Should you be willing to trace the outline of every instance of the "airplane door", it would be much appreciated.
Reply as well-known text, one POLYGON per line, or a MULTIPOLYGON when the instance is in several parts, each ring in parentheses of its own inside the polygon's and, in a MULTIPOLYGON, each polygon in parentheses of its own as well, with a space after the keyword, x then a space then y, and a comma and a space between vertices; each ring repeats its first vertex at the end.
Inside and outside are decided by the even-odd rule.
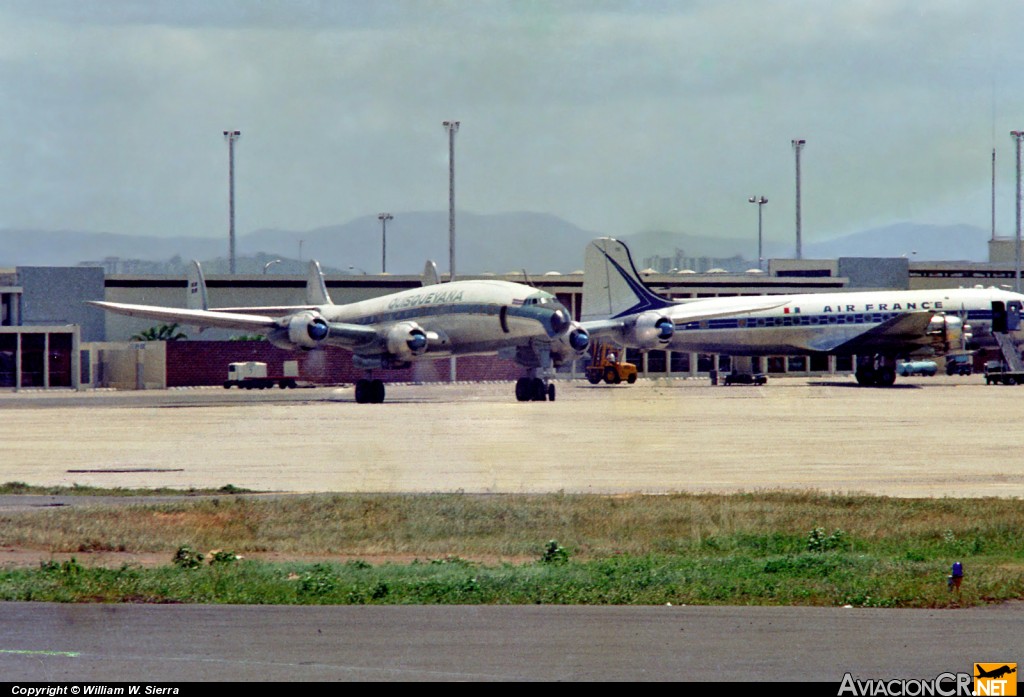
POLYGON ((1007 317, 1006 319, 1008 331, 1017 331, 1020 326, 1022 307, 1022 303, 1019 301, 1012 301, 1007 304, 1007 317))
POLYGON ((1008 319, 1008 315, 1005 304, 1001 301, 992 301, 992 332, 997 333, 1003 333, 1007 332, 1008 319))

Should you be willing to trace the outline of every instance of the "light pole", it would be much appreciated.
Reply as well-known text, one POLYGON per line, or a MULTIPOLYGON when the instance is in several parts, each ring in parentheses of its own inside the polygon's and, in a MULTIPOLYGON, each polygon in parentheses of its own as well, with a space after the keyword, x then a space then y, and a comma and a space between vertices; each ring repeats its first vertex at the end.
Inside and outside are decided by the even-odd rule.
POLYGON ((763 263, 764 259, 763 254, 762 215, 763 205, 767 203, 768 199, 763 196, 753 196, 749 198, 747 202, 758 205, 758 269, 763 271, 763 263))
POLYGON ((229 269, 231 274, 236 274, 236 257, 235 224, 234 181, 234 145, 240 136, 240 131, 236 130, 224 130, 223 134, 228 143, 229 151, 229 269))
POLYGON ((806 140, 802 139, 795 139, 791 141, 795 154, 796 180, 796 259, 802 259, 801 214, 801 177, 800 156, 802 148, 806 145, 806 140))
POLYGON ((1011 135, 1014 139, 1016 144, 1016 229, 1015 252, 1015 292, 1021 293, 1021 218, 1022 214, 1021 149, 1022 140, 1024 140, 1024 131, 1011 131, 1011 135))
POLYGON ((386 233, 387 221, 388 221, 393 219, 393 215, 389 213, 381 213, 376 217, 381 221, 382 227, 382 274, 386 272, 386 233))
POLYGON ((456 272, 455 257, 455 187, 454 150, 454 137, 460 126, 460 121, 447 120, 442 123, 448 133, 449 145, 449 232, 450 282, 454 281, 456 272))
POLYGON ((268 272, 268 269, 273 265, 282 263, 282 259, 275 259, 270 261, 269 261, 264 265, 263 269, 263 273, 265 276, 268 272))

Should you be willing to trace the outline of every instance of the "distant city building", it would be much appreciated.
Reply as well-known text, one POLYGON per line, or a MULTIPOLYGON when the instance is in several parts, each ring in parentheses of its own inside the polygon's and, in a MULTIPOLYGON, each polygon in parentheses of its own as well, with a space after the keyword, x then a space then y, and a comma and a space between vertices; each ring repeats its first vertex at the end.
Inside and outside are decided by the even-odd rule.
POLYGON ((657 273, 674 273, 684 270, 689 270, 699 273, 704 273, 712 269, 721 269, 731 272, 742 272, 752 267, 756 267, 756 263, 745 260, 740 254, 725 258, 705 256, 688 256, 684 250, 677 248, 672 256, 654 255, 643 259, 642 268, 652 270, 657 273))

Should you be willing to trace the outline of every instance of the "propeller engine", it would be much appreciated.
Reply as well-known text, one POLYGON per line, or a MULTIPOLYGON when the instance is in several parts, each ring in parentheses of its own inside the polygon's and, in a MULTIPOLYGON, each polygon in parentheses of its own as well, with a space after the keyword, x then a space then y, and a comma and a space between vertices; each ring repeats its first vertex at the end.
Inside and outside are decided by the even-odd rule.
POLYGON ((589 348, 590 344, 590 336, 586 329, 581 326, 577 322, 573 321, 557 340, 558 344, 577 354, 581 354, 589 348))
POLYGON ((675 328, 672 320, 664 315, 654 311, 643 313, 637 317, 632 326, 625 330, 624 344, 643 350, 657 349, 667 346, 673 337, 675 328))
POLYGON ((308 311, 296 314, 282 321, 283 325, 269 334, 267 339, 274 345, 285 350, 292 350, 298 347, 307 350, 318 348, 329 335, 330 331, 327 321, 317 312, 308 311))
POLYGON ((962 319, 954 315, 944 314, 937 314, 932 317, 927 329, 927 334, 931 339, 932 346, 938 352, 943 353, 953 350, 961 350, 972 337, 969 325, 965 326, 962 319))
POLYGON ((386 335, 386 346, 388 352, 404 362, 424 354, 428 347, 428 337, 426 332, 417 324, 413 322, 401 322, 390 328, 386 335))

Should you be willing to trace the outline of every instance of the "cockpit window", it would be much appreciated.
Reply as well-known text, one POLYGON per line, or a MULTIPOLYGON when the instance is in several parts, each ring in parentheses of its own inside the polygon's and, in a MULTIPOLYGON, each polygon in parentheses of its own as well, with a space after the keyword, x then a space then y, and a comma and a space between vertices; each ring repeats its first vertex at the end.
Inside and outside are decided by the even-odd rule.
POLYGON ((549 304, 555 302, 555 298, 552 296, 545 295, 543 296, 533 296, 526 299, 523 304, 526 306, 549 304))

